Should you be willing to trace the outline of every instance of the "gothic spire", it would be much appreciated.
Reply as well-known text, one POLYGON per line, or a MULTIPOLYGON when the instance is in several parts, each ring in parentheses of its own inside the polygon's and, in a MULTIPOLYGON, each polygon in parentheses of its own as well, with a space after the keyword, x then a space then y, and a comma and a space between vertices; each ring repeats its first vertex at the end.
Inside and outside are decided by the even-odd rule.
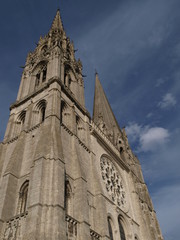
POLYGON ((101 84, 97 73, 96 72, 95 89, 94 101, 93 116, 93 120, 98 126, 102 125, 103 122, 104 126, 104 129, 107 134, 111 132, 113 135, 118 133, 121 132, 120 128, 113 113, 110 105, 105 94, 101 84))
POLYGON ((51 30, 58 30, 56 29, 60 30, 63 30, 63 26, 60 14, 60 10, 58 9, 56 13, 56 17, 55 15, 51 28, 51 30))

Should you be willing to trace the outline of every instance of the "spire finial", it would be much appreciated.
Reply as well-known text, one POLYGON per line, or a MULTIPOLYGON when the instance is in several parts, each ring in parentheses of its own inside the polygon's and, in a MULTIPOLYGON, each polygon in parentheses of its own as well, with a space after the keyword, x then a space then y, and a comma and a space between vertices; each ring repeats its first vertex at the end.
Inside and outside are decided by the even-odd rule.
POLYGON ((95 81, 99 81, 99 78, 97 70, 95 68, 95 81))
POLYGON ((59 31, 59 29, 63 30, 63 26, 60 14, 60 9, 58 8, 55 16, 52 24, 51 29, 52 30, 58 29, 59 31))

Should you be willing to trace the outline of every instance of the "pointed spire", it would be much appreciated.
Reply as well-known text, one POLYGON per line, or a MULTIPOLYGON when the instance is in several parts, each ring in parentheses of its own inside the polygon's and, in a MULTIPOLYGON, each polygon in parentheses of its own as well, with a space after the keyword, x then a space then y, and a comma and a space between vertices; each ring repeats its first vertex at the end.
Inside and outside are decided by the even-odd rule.
MULTIPOLYGON (((93 116, 93 120, 100 128, 100 125, 103 126, 105 134, 108 135, 109 135, 110 138, 117 136, 117 134, 121 132, 120 128, 113 113, 110 105, 105 94, 99 79, 98 74, 96 71, 95 76, 95 90, 94 101, 93 116)), ((115 140, 116 139, 112 140, 115 141, 115 140)))
POLYGON ((56 13, 56 15, 53 21, 51 28, 51 30, 55 30, 58 29, 59 31, 59 29, 62 30, 63 30, 63 26, 60 14, 60 10, 58 9, 56 13))

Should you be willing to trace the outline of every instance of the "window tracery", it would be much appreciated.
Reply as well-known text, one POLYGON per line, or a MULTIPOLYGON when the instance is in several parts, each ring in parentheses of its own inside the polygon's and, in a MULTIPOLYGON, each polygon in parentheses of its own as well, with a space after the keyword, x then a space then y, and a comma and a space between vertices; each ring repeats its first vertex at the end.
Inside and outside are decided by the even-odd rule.
POLYGON ((106 156, 102 156, 100 162, 101 171, 101 175, 107 191, 113 201, 119 206, 124 206, 126 202, 125 196, 125 192, 123 182, 115 166, 106 156))
POLYGON ((46 81, 47 77, 47 63, 45 62, 41 62, 43 63, 40 63, 35 71, 35 88, 40 86, 40 84, 46 81))

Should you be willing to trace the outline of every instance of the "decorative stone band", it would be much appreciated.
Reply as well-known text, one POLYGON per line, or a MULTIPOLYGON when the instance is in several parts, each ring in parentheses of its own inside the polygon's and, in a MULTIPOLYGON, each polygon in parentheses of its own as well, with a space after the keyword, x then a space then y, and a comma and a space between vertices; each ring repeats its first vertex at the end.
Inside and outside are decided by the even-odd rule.
POLYGON ((7 221, 5 224, 4 232, 3 236, 3 240, 16 239, 21 239, 21 237, 25 231, 26 219, 27 214, 28 216, 28 212, 25 212, 25 213, 18 215, 7 221))
POLYGON ((100 239, 101 236, 97 233, 91 229, 90 230, 91 239, 93 240, 98 239, 100 239))
POLYGON ((72 237, 74 237, 76 240, 77 234, 77 223, 78 223, 75 219, 68 215, 66 215, 67 228, 68 238, 68 239, 72 237))
POLYGON ((66 221, 69 222, 70 222, 74 225, 75 225, 79 222, 76 220, 72 217, 68 215, 66 215, 66 221))

